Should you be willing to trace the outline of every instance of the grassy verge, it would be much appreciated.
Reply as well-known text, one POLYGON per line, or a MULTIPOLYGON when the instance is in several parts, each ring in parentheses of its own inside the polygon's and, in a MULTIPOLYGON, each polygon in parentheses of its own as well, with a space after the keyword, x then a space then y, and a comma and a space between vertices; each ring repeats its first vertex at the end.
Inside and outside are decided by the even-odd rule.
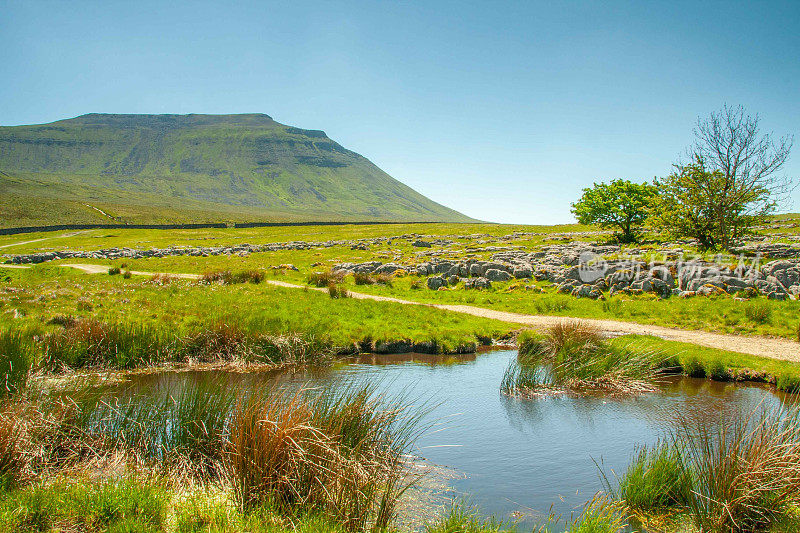
POLYGON ((658 524, 658 530, 688 530, 744 532, 757 531, 786 532, 797 531, 800 525, 800 426, 797 407, 767 409, 760 406, 751 411, 725 414, 714 427, 682 419, 677 427, 669 432, 663 441, 653 447, 640 449, 619 481, 616 493, 626 506, 647 524, 658 524))
POLYGON ((0 331, 6 331, 0 342, 10 343, 9 353, 35 352, 34 363, 43 368, 98 366, 125 368, 171 361, 203 361, 282 362, 337 353, 419 351, 434 353, 473 351, 478 343, 508 335, 512 325, 418 306, 401 306, 388 302, 358 301, 346 298, 334 299, 321 292, 287 289, 251 281, 260 277, 249 272, 250 283, 230 284, 159 277, 151 279, 82 274, 54 266, 29 270, 12 271, 0 297, 0 331))
MULTIPOLYGON (((225 512, 225 520, 245 521, 268 510, 268 517, 280 517, 276 524, 298 524, 311 515, 344 531, 385 530, 394 521, 398 499, 418 478, 408 470, 409 453, 419 429, 419 416, 400 399, 378 395, 374 386, 355 384, 322 390, 281 390, 251 391, 246 397, 209 382, 155 397, 105 398, 89 389, 64 395, 29 399, 21 395, 3 404, 0 428, 0 523, 4 531, 45 530, 70 526, 78 530, 165 531, 168 502, 197 486, 213 487, 223 495, 213 515, 231 506, 236 513, 225 512), (79 476, 67 482, 63 476, 79 476)), ((189 508, 184 500, 177 511, 178 522, 191 525, 198 520, 185 515, 189 508)))
POLYGON ((748 381, 770 383, 782 391, 790 393, 800 392, 800 363, 782 361, 673 341, 668 341, 651 336, 627 335, 610 341, 612 345, 632 345, 643 351, 657 353, 671 370, 692 377, 707 378, 719 381, 748 381))
POLYGON ((62 477, 42 483, 0 493, 0 529, 10 532, 63 530, 68 531, 159 532, 187 533, 248 531, 255 533, 286 533, 296 531, 304 533, 344 532, 338 524, 320 517, 304 516, 290 521, 268 507, 244 513, 239 510, 223 491, 198 488, 190 491, 172 489, 165 483, 141 477, 126 475, 115 479, 101 480, 62 477))

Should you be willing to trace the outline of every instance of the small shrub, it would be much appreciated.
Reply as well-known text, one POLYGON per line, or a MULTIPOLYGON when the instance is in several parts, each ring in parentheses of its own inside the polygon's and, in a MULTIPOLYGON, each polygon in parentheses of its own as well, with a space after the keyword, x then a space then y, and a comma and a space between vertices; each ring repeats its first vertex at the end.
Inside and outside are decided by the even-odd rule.
POLYGON ((393 283, 392 280, 392 276, 388 274, 382 273, 383 274, 379 274, 375 279, 375 283, 383 285, 390 287, 392 287, 393 283))
POLYGON ((108 269, 108 274, 111 275, 117 275, 121 273, 121 269, 120 268, 115 266, 108 269))
POLYGON ((340 284, 334 283, 330 283, 327 287, 328 293, 330 297, 336 299, 345 298, 349 298, 349 293, 346 287, 340 284))
POLYGON ((773 309, 768 301, 760 300, 747 303, 744 308, 744 312, 747 319, 758 324, 765 324, 771 322, 773 309))
POLYGON ((354 272, 354 281, 356 285, 371 285, 376 282, 374 278, 368 273, 354 272))
POLYGON ((229 270, 206 271, 199 280, 199 283, 209 284, 216 283, 225 285, 247 283, 259 284, 265 279, 265 271, 252 269, 233 273, 229 270))
POLYGON ((252 269, 240 272, 234 273, 231 277, 230 283, 247 283, 258 284, 262 282, 265 278, 265 271, 252 269))
POLYGON ((328 272, 314 272, 309 274, 307 278, 307 284, 318 287, 327 287, 332 283, 338 284, 342 282, 344 278, 343 273, 327 271, 328 272))
POLYGON ((130 270, 125 270, 123 273, 123 278, 126 279, 130 279, 132 276, 132 274, 130 270))
POLYGON ((156 285, 161 285, 161 286, 169 284, 178 279, 168 274, 161 273, 157 273, 152 275, 149 282, 156 285))

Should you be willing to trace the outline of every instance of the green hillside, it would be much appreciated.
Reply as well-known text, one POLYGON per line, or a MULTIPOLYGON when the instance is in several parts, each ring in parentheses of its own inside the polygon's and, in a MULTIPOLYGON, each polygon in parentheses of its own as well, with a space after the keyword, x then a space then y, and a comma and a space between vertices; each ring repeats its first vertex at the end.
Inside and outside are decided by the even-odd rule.
POLYGON ((138 223, 232 221, 321 220, 469 221, 469 217, 436 203, 389 176, 364 157, 339 145, 320 130, 305 130, 281 124, 262 114, 218 115, 126 115, 92 114, 41 125, 0 127, 0 226, 121 221, 138 223))

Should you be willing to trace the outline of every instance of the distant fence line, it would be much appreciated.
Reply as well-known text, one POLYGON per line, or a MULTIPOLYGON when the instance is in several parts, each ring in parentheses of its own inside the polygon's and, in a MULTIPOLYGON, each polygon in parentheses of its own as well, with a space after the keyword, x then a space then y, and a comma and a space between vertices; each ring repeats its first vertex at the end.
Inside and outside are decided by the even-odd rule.
POLYGON ((327 221, 307 222, 250 222, 229 224, 223 223, 198 223, 176 224, 71 224, 0 228, 0 235, 8 235, 26 233, 71 230, 106 229, 187 229, 226 228, 230 227, 237 228, 246 228, 292 226, 322 226, 355 225, 402 224, 429 224, 434 222, 367 221, 338 222, 327 221))

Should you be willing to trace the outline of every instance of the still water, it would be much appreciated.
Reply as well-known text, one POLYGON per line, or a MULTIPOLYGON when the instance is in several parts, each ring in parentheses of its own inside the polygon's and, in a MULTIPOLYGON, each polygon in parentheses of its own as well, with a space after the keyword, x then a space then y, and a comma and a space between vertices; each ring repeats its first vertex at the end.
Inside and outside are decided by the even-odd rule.
MULTIPOLYGON (((427 417, 431 427, 417 441, 417 451, 429 463, 448 467, 451 495, 477 505, 482 512, 504 519, 521 519, 521 526, 532 524, 551 512, 567 517, 603 488, 600 469, 613 481, 615 472, 622 473, 637 445, 654 443, 680 414, 713 425, 725 410, 749 408, 759 403, 778 404, 782 399, 767 388, 676 377, 662 384, 660 392, 621 398, 603 396, 577 397, 561 395, 528 399, 508 398, 500 392, 501 378, 516 351, 497 351, 455 359, 427 355, 369 356, 325 370, 285 372, 224 373, 225 386, 251 388, 274 384, 323 386, 339 380, 377 380, 380 389, 392 394, 402 392, 431 408, 427 417)), ((204 372, 172 372, 133 376, 123 388, 141 393, 177 388, 208 377, 204 372)))

